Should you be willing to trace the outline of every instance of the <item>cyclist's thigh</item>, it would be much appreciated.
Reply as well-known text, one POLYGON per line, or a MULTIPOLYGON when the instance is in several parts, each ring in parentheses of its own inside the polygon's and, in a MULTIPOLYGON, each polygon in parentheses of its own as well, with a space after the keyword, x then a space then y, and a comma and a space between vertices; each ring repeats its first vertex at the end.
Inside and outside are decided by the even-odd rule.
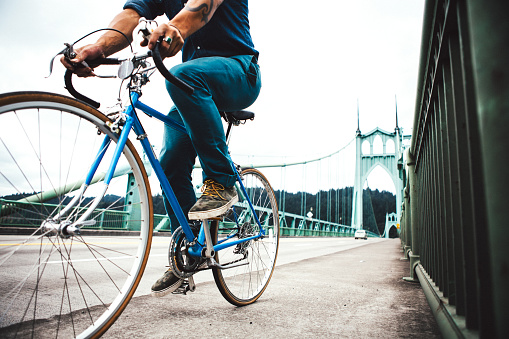
POLYGON ((261 84, 259 77, 258 65, 251 63, 252 56, 237 56, 235 57, 211 57, 201 58, 189 61, 176 66, 172 70, 174 74, 191 83, 193 87, 207 91, 212 97, 218 109, 224 111, 228 111, 242 109, 251 105, 257 98, 260 90, 261 84))

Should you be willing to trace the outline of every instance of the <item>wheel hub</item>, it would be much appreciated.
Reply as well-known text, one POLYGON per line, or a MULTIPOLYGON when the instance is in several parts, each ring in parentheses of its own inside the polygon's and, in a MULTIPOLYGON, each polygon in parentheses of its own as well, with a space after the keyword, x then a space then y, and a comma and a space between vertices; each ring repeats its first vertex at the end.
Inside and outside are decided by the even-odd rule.
POLYGON ((81 228, 77 226, 68 221, 64 221, 60 223, 58 223, 53 220, 46 220, 41 224, 41 229, 44 234, 49 237, 54 236, 59 236, 62 238, 66 239, 76 235, 81 235, 81 228))

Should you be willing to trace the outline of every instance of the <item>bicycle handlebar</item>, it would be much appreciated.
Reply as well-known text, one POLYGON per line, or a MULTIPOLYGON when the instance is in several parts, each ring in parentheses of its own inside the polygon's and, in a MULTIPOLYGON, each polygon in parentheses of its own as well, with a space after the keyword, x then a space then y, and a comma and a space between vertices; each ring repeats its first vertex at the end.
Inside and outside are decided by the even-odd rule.
MULTIPOLYGON (((96 109, 100 107, 100 103, 78 92, 74 87, 72 83, 72 77, 73 73, 71 70, 67 69, 64 76, 65 87, 70 94, 77 99, 84 101, 92 106, 96 109)), ((92 68, 101 65, 105 64, 110 65, 120 64, 122 62, 118 59, 114 58, 98 58, 93 60, 86 60, 87 64, 92 68)))
POLYGON ((187 95, 192 95, 195 89, 182 80, 176 77, 168 71, 168 70, 164 65, 160 54, 159 47, 163 38, 162 35, 157 42, 155 48, 151 52, 154 61, 157 68, 162 75, 171 83, 183 90, 187 95))
MULTIPOLYGON (((192 95, 195 89, 182 80, 176 77, 168 71, 168 70, 164 65, 160 54, 159 47, 162 40, 162 36, 156 44, 154 50, 148 52, 148 56, 152 56, 155 64, 160 73, 171 83, 183 90, 187 95, 192 95)), ((87 103, 97 109, 100 107, 100 103, 76 91, 72 83, 72 76, 73 72, 71 70, 67 69, 64 76, 65 87, 72 96, 87 103)), ((93 60, 85 60, 89 67, 93 68, 102 65, 119 65, 122 61, 116 58, 98 58, 93 60)))

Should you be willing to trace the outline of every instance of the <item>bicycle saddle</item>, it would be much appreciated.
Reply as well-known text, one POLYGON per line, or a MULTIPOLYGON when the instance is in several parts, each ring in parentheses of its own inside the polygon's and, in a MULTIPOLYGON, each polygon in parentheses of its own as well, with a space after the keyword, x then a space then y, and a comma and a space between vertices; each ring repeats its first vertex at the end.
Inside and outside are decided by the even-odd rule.
POLYGON ((239 111, 225 112, 221 112, 221 115, 226 122, 232 122, 232 123, 244 121, 249 120, 253 120, 255 115, 255 113, 250 111, 242 110, 237 110, 239 111))

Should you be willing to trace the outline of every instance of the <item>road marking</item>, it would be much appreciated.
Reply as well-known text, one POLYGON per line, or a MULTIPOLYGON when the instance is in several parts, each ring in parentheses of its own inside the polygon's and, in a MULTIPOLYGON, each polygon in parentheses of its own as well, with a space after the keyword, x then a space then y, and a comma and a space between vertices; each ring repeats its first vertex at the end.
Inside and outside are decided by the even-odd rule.
MULTIPOLYGON (((10 244, 8 243, 4 243, 0 244, 0 246, 31 246, 50 245, 54 245, 52 244, 59 245, 71 245, 71 243, 69 242, 61 243, 63 242, 54 242, 56 243, 48 242, 43 242, 42 244, 40 243, 14 243, 10 244)), ((130 241, 128 242, 88 242, 84 243, 80 242, 72 242, 72 245, 106 245, 104 244, 115 245, 136 244, 139 242, 130 241)), ((156 242, 152 241, 152 244, 166 244, 169 242, 156 242)))
MULTIPOLYGON (((136 256, 119 256, 117 257, 96 258, 84 259, 73 259, 69 260, 70 263, 82 262, 99 261, 123 259, 136 258, 136 256)), ((47 264, 58 264, 67 263, 69 261, 60 260, 55 260, 57 261, 48 261, 47 264)), ((149 257, 167 256, 167 254, 152 254, 154 255, 149 255, 149 257)))

